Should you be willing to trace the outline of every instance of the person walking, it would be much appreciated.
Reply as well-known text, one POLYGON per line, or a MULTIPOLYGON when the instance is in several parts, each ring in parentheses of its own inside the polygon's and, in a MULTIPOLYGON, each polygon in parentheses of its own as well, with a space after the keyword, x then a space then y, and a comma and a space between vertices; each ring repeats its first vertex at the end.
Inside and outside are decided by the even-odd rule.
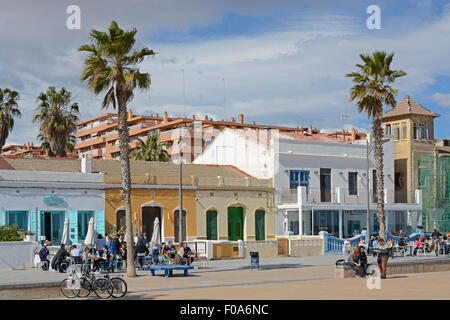
POLYGON ((116 254, 117 250, 112 238, 109 236, 108 235, 106 246, 110 255, 110 257, 108 269, 112 274, 114 272, 114 268, 116 264, 117 258, 116 254))
POLYGON ((386 267, 388 260, 389 255, 391 250, 392 250, 393 245, 391 239, 389 242, 385 242, 383 238, 378 238, 379 246, 377 250, 376 251, 378 255, 377 261, 377 265, 380 269, 381 273, 381 279, 386 279, 386 267))

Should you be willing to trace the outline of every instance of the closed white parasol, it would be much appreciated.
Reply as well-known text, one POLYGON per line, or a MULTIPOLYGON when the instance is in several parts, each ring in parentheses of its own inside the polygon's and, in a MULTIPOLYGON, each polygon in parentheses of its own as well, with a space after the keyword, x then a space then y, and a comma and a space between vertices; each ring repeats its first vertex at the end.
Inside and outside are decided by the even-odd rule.
POLYGON ((61 244, 65 244, 63 245, 68 246, 70 244, 69 239, 69 222, 68 218, 66 218, 64 223, 62 239, 61 240, 61 244))
POLYGON ((154 222, 153 235, 152 233, 151 243, 155 244, 153 245, 158 245, 161 243, 160 236, 160 232, 159 221, 158 217, 156 217, 154 222))
POLYGON ((94 221, 92 217, 89 222, 88 229, 85 239, 84 244, 89 247, 94 247, 96 243, 96 241, 94 233, 94 221))

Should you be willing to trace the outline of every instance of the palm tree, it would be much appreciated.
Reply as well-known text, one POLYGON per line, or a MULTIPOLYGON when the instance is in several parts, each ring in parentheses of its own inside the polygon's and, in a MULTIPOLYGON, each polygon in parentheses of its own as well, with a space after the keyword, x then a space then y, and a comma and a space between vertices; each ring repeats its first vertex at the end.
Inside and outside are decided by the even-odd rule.
POLYGON ((63 87, 58 93, 54 87, 49 87, 45 93, 40 93, 36 101, 38 103, 34 117, 32 122, 38 122, 40 126, 38 139, 44 142, 48 142, 52 154, 59 157, 66 157, 66 148, 71 141, 71 137, 76 129, 76 124, 79 119, 79 111, 78 104, 72 101, 71 93, 63 87))
POLYGON ((154 134, 152 135, 149 134, 144 142, 141 138, 138 138, 138 145, 134 151, 133 156, 135 160, 154 161, 158 161, 165 162, 169 161, 170 157, 168 153, 164 148, 168 146, 167 143, 158 143, 158 136, 154 134))
POLYGON ((383 135, 382 124, 383 104, 394 108, 396 104, 395 97, 398 91, 390 86, 397 78, 407 75, 403 70, 391 70, 390 67, 394 54, 388 54, 385 52, 374 52, 372 56, 360 54, 360 56, 364 64, 355 64, 359 71, 347 74, 346 77, 351 77, 355 84, 350 91, 350 101, 357 101, 356 105, 359 112, 367 112, 368 117, 372 119, 372 131, 376 172, 377 217, 380 225, 380 236, 385 238, 385 231, 384 194, 383 155, 382 139, 383 135))
MULTIPOLYGON (((38 141, 42 142, 41 143, 40 147, 47 150, 50 157, 54 157, 55 155, 52 150, 50 144, 40 132, 37 137, 38 141)), ((70 134, 69 139, 66 144, 66 150, 70 151, 72 154, 74 151, 76 142, 76 138, 75 135, 71 135, 70 134)))
POLYGON ((21 113, 17 102, 20 98, 18 92, 14 91, 7 88, 3 89, 3 91, 0 87, 0 153, 8 137, 14 126, 14 117, 21 117, 21 113))
POLYGON ((130 151, 128 142, 129 138, 127 116, 127 105, 132 99, 134 95, 134 89, 148 90, 151 82, 149 74, 140 72, 136 65, 143 61, 145 57, 156 54, 152 49, 144 48, 139 51, 132 50, 135 43, 136 29, 125 31, 119 28, 116 22, 112 21, 106 33, 94 29, 90 33, 92 44, 80 46, 79 50, 89 54, 84 62, 85 66, 80 81, 87 81, 88 89, 98 96, 102 91, 107 91, 102 104, 102 108, 107 108, 111 103, 114 108, 118 107, 118 128, 120 148, 120 159, 122 175, 122 197, 125 203, 126 219, 126 241, 129 245, 127 257, 127 275, 134 278, 136 274, 133 261, 131 203, 130 151))

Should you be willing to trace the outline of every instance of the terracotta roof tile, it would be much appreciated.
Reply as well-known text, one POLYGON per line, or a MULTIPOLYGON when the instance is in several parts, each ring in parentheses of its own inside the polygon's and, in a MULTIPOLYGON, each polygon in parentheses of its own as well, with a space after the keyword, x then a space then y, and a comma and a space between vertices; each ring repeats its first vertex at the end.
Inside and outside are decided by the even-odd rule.
POLYGON ((396 107, 387 112, 383 115, 383 119, 398 116, 412 114, 430 116, 435 118, 440 116, 437 114, 432 112, 418 103, 408 96, 406 96, 402 101, 398 103, 396 107))

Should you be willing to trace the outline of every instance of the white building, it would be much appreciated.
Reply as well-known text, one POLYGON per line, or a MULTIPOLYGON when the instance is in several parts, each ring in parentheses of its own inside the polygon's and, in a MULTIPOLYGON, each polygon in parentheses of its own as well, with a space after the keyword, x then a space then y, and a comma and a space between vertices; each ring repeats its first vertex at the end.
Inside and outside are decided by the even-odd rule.
MULTIPOLYGON (((317 235, 322 229, 342 238, 360 232, 366 225, 368 195, 367 188, 367 144, 356 144, 316 141, 307 136, 294 138, 272 132, 259 137, 254 132, 249 134, 243 131, 227 129, 223 131, 193 163, 232 165, 258 178, 273 178, 275 190, 276 220, 276 234, 317 235)), ((387 231, 414 230, 422 221, 421 215, 422 209, 421 194, 418 189, 413 203, 394 203, 394 146, 392 137, 386 136, 390 140, 384 143, 384 164, 385 206, 387 231)), ((372 153, 369 158, 369 203, 371 215, 370 232, 377 231, 379 227, 376 217, 376 203, 374 195, 374 161, 372 153)))
POLYGON ((35 233, 39 241, 42 235, 54 245, 60 244, 63 232, 65 218, 69 219, 69 238, 71 245, 83 242, 90 218, 94 218, 94 226, 98 233, 105 235, 105 191, 103 174, 91 173, 9 170, 0 170, 0 225, 9 224, 19 225, 25 231, 31 231, 35 233))

